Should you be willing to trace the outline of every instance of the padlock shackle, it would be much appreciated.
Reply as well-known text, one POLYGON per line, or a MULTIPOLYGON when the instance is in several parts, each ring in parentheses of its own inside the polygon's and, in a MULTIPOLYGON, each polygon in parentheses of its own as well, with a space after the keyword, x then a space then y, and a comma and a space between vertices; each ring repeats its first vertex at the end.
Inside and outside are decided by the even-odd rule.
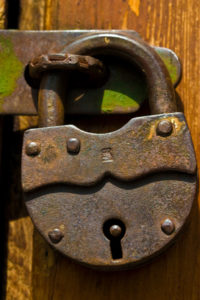
POLYGON ((112 55, 126 59, 132 63, 137 64, 141 70, 145 73, 148 85, 149 101, 150 110, 151 114, 158 114, 174 112, 176 111, 176 105, 174 89, 167 69, 159 56, 154 49, 141 39, 136 37, 129 37, 121 34, 111 33, 96 33, 91 35, 87 35, 83 37, 79 37, 77 40, 66 46, 63 52, 67 52, 75 54, 88 55, 112 55))
POLYGON ((64 108, 63 99, 65 94, 66 88, 66 78, 64 78, 63 73, 58 71, 44 73, 41 79, 39 92, 38 95, 38 123, 39 127, 47 127, 59 125, 64 125, 64 108))

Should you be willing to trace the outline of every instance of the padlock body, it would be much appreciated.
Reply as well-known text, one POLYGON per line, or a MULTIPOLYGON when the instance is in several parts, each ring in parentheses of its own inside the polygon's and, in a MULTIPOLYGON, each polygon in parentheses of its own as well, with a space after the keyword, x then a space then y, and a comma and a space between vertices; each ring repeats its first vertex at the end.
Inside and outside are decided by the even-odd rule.
POLYGON ((182 112, 168 114, 147 116, 133 119, 121 129, 114 132, 100 135, 87 133, 69 125, 30 130, 25 133, 23 149, 22 170, 22 182, 25 192, 26 205, 35 225, 50 244, 65 255, 85 265, 106 270, 123 269, 140 264, 161 252, 174 241, 188 219, 196 192, 197 181, 195 156, 189 131, 182 112), (122 252, 119 258, 113 258, 110 242, 104 231, 104 224, 111 219, 122 221, 125 227, 125 233, 120 242, 122 252), (158 132, 158 126, 162 120, 168 120, 172 125, 172 131, 167 135, 163 135, 158 132), (68 146, 68 140, 75 137, 80 143, 77 153, 70 153, 68 146), (39 145, 40 151, 35 155, 27 154, 27 148, 32 141, 39 145), (62 234, 62 238, 58 242, 54 243, 48 234, 57 228, 62 234), (162 226, 167 219, 173 223, 173 229, 170 233, 164 231, 162 226))

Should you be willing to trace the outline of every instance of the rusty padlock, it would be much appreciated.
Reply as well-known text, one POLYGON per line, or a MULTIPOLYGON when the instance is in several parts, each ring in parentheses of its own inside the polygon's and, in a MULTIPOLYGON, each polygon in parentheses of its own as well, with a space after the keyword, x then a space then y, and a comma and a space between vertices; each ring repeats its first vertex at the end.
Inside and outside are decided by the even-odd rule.
POLYGON ((174 91, 167 71, 163 63, 154 50, 139 38, 135 38, 113 33, 90 34, 79 38, 64 49, 63 53, 68 52, 77 55, 114 55, 120 58, 124 58, 131 63, 136 63, 145 74, 148 82, 149 100, 151 115, 131 119, 125 126, 114 132, 103 134, 96 134, 85 132, 72 125, 63 125, 63 111, 60 92, 63 86, 62 77, 55 73, 46 73, 42 80, 42 87, 39 93, 39 115, 42 126, 52 126, 25 131, 24 137, 22 163, 22 182, 25 195, 26 206, 35 225, 46 240, 56 249, 65 255, 87 266, 107 270, 124 269, 144 262, 161 252, 173 241, 185 224, 191 210, 197 187, 196 160, 190 134, 183 113, 177 112, 174 91), (55 94, 48 90, 49 82, 59 87, 55 94))

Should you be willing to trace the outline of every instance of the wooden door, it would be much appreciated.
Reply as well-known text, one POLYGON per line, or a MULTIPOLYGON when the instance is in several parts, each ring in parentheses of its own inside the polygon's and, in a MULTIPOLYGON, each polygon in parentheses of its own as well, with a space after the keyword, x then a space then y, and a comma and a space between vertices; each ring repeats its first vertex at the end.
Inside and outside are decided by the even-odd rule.
MULTIPOLYGON (((138 269, 120 272, 107 273, 90 270, 76 264, 52 250, 34 228, 28 216, 23 203, 20 185, 20 157, 22 134, 23 130, 37 124, 37 119, 33 117, 15 117, 13 129, 7 129, 10 135, 5 145, 9 146, 6 161, 9 169, 6 173, 6 216, 7 240, 4 249, 5 256, 4 273, 5 299, 10 300, 80 300, 108 300, 154 300, 196 300, 200 299, 200 218, 197 200, 193 211, 191 224, 175 244, 159 257, 148 264, 138 269)), ((200 159, 200 150, 199 146, 200 130, 200 79, 200 2, 196 0, 39 0, 22 0, 15 3, 16 12, 20 11, 14 24, 10 21, 10 27, 14 26, 24 30, 41 29, 133 29, 139 32, 146 41, 153 45, 167 47, 175 51, 182 61, 183 71, 182 81, 176 90, 182 101, 182 105, 192 136, 195 147, 198 163, 200 159)), ((110 126, 109 122, 100 127, 96 126, 96 130, 102 131, 109 130, 110 126)), ((121 119, 115 119, 115 125, 119 127, 121 119)), ((13 1, 8 1, 11 10, 13 1)))

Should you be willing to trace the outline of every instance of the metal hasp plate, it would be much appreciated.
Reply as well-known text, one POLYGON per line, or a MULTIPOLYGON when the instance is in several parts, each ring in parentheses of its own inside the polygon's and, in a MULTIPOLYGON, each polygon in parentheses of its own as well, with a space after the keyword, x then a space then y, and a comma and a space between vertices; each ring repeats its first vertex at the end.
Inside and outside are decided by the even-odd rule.
POLYGON ((28 130, 24 136, 22 160, 22 183, 25 194, 26 206, 37 228, 48 242, 63 254, 85 265, 105 270, 123 269, 140 264, 155 256, 173 242, 189 217, 197 187, 196 161, 190 134, 183 113, 177 112, 174 89, 168 70, 157 52, 134 33, 104 32, 95 31, 79 36, 65 47, 58 55, 53 55, 53 64, 50 55, 43 56, 36 59, 36 64, 40 62, 36 70, 33 62, 33 70, 41 79, 38 101, 39 123, 42 128, 28 130), (95 67, 104 73, 104 68, 100 61, 84 57, 84 55, 91 55, 97 58, 101 55, 117 57, 118 61, 126 59, 132 68, 136 64, 145 75, 148 88, 148 98, 151 115, 133 118, 119 130, 104 134, 94 134, 85 132, 71 125, 64 125, 63 88, 63 75, 56 70, 62 68, 70 70, 69 56, 78 62, 76 70, 84 68, 80 61, 84 61, 88 69, 95 67), (44 65, 48 68, 44 74, 44 65), (53 73, 48 71, 54 69, 53 73))
MULTIPOLYGON (((0 114, 37 115, 38 111, 37 104, 37 100, 39 87, 36 81, 29 81, 27 74, 27 66, 31 60, 40 55, 62 52, 67 46, 79 37, 89 34, 108 32, 103 30, 91 30, 41 31, 28 31, 0 30, 0 67, 1 71, 0 78, 0 114), (27 80, 31 85, 27 84, 27 80)), ((147 96, 146 86, 144 76, 135 69, 135 70, 128 65, 118 61, 117 64, 109 59, 107 65, 111 74, 108 81, 102 86, 96 89, 88 89, 88 87, 74 87, 70 86, 67 98, 64 102, 66 114, 113 114, 128 113, 137 111, 147 96)), ((179 82, 181 72, 180 63, 175 53, 169 49, 157 47, 153 47, 159 55, 169 71, 173 84, 175 85, 179 82)), ((139 36, 135 31, 126 31, 114 30, 109 32, 120 33, 134 38, 139 36)))

